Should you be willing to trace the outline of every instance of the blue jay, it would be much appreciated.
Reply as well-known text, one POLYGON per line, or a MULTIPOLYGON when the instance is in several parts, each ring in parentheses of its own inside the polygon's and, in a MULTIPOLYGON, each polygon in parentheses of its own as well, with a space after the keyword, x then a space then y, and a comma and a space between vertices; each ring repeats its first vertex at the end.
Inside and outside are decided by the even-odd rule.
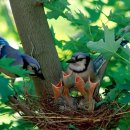
MULTIPOLYGON (((73 71, 73 74, 77 74, 85 81, 83 82, 87 82, 89 78, 92 83, 96 83, 97 81, 101 81, 102 78, 106 68, 109 61, 110 60, 106 60, 103 56, 104 55, 99 55, 96 59, 92 60, 89 54, 80 52, 77 52, 72 55, 71 59, 67 61, 68 64, 67 73, 72 73, 73 71)), ((94 97, 96 101, 99 101, 100 100, 98 95, 99 93, 99 87, 97 87, 94 93, 94 97)), ((125 46, 128 42, 129 41, 127 41, 121 42, 120 46, 125 46)))
MULTIPOLYGON (((76 73, 81 77, 85 80, 83 81, 87 81, 89 76, 90 76, 91 80, 94 81, 96 77, 96 74, 98 70, 96 70, 97 66, 97 65, 93 63, 96 63, 92 60, 91 59, 89 54, 80 52, 76 52, 78 53, 74 53, 71 58, 71 59, 66 62, 69 63, 68 67, 67 72, 70 73, 72 72, 76 74, 76 73)), ((103 61, 100 65, 104 63, 105 61, 105 59, 103 59, 103 61)), ((100 60, 99 62, 101 62, 100 60)))
MULTIPOLYGON (((74 72, 72 73, 76 73, 84 79, 84 81, 87 81, 88 80, 88 76, 90 76, 91 81, 95 81, 97 78, 97 74, 101 80, 102 76, 99 74, 103 74, 99 72, 103 71, 101 70, 106 68, 103 68, 107 66, 103 64, 107 64, 108 63, 108 59, 107 61, 103 56, 104 55, 100 55, 95 59, 93 60, 91 59, 89 54, 80 52, 76 52, 78 53, 74 53, 71 58, 71 59, 66 62, 69 63, 67 71, 69 73, 74 72)), ((126 45, 128 42, 127 40, 123 40, 120 44, 122 47, 126 45)))
MULTIPOLYGON (((4 57, 5 55, 7 58, 11 58, 15 60, 14 61, 12 65, 19 65, 24 69, 31 71, 31 74, 29 75, 40 77, 38 78, 44 79, 44 77, 41 71, 41 70, 40 66, 37 60, 30 56, 26 54, 21 53, 20 51, 13 48, 9 45, 7 41, 0 37, 0 58, 4 57)), ((6 73, 7 75, 9 74, 7 73, 6 73)))

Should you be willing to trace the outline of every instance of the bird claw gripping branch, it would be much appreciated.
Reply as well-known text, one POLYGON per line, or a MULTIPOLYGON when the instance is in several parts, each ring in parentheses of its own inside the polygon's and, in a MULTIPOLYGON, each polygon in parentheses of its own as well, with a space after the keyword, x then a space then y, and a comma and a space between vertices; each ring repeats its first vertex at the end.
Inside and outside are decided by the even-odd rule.
POLYGON ((64 111, 68 110, 68 108, 73 109, 84 109, 88 111, 89 112, 93 112, 95 104, 95 100, 93 98, 93 94, 95 89, 99 84, 100 81, 98 79, 94 84, 90 79, 90 77, 89 77, 87 82, 85 82, 77 73, 76 75, 72 73, 68 74, 67 74, 63 72, 63 79, 59 81, 59 83, 55 85, 53 84, 52 83, 52 88, 53 90, 55 103, 60 104, 59 107, 60 110, 61 106, 64 106, 64 110, 62 109, 64 111), (75 103, 74 102, 76 98, 72 97, 70 94, 71 88, 74 88, 81 93, 82 97, 80 101, 75 103))

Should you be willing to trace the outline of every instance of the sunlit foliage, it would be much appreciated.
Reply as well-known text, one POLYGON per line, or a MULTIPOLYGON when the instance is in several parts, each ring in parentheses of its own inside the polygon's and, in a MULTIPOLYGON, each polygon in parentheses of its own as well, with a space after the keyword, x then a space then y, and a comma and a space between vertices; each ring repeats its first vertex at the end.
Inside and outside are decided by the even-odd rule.
MULTIPOLYGON (((104 48, 100 48, 98 42, 101 39, 109 40, 114 43, 110 44, 118 44, 112 38, 121 38, 130 41, 130 32, 121 31, 130 24, 130 1, 128 0, 121 1, 107 0, 74 0, 40 0, 41 2, 45 2, 45 6, 46 14, 54 40, 55 44, 61 63, 63 69, 65 70, 67 66, 65 62, 74 52, 86 52, 91 54, 91 57, 96 58, 97 54, 102 52, 106 46, 104 44, 104 48), (104 36, 103 26, 102 28, 103 23, 113 30, 112 33, 113 35, 104 36)), ((129 45, 123 49, 119 49, 117 53, 112 57, 106 72, 105 76, 101 85, 101 87, 104 92, 102 95, 105 99, 111 101, 116 100, 120 104, 129 104, 130 100, 130 95, 128 91, 130 90, 130 52, 129 45), (119 91, 120 92, 125 89, 125 91, 119 99, 117 99, 119 91)), ((17 33, 14 22, 12 18, 12 14, 8 3, 4 0, 0 2, 0 35, 8 39, 12 40, 19 41, 18 33, 17 33)), ((22 79, 15 81, 13 86, 11 86, 11 79, 6 77, 1 74, 0 79, 1 84, 0 89, 0 93, 1 101, 7 103, 7 96, 15 92, 21 94, 18 92, 23 92, 25 87, 29 86, 33 86, 29 78, 22 79)), ((12 130, 19 129, 24 129, 28 128, 33 125, 20 120, 20 121, 16 118, 17 123, 15 125, 11 122, 7 123, 3 123, 0 127, 1 130, 8 128, 12 130), (26 128, 24 125, 22 124, 26 124, 26 128)), ((123 119, 119 121, 117 128, 122 129, 129 129, 129 118, 123 119)), ((14 113, 10 108, 1 103, 0 112, 1 110, 1 116, 6 113, 8 116, 14 113)), ((115 53, 112 49, 110 45, 106 47, 114 53, 115 53)), ((31 89, 33 87, 28 87, 31 89)))

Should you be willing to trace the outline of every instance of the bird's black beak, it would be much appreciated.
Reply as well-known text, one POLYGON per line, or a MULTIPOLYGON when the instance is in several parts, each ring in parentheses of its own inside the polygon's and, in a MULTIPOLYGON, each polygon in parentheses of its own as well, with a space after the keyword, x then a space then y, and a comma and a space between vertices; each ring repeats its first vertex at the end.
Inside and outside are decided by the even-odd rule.
POLYGON ((73 59, 71 59, 65 62, 69 63, 75 63, 75 60, 73 59))

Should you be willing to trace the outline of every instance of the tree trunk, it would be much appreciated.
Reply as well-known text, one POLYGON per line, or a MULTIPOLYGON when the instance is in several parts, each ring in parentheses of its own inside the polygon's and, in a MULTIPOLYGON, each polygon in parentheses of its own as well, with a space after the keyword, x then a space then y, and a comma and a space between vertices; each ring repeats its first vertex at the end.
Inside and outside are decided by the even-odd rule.
POLYGON ((38 96, 44 96, 45 91, 48 93, 46 94, 52 95, 52 92, 51 83, 57 84, 56 83, 60 80, 61 76, 61 69, 56 50, 54 45, 52 36, 50 31, 49 28, 43 7, 41 6, 36 6, 34 0, 10 0, 10 2, 13 14, 15 21, 21 40, 25 52, 32 56, 38 60, 41 66, 42 71, 44 76, 45 76, 45 81, 43 81, 37 78, 33 78, 33 79, 38 96))

